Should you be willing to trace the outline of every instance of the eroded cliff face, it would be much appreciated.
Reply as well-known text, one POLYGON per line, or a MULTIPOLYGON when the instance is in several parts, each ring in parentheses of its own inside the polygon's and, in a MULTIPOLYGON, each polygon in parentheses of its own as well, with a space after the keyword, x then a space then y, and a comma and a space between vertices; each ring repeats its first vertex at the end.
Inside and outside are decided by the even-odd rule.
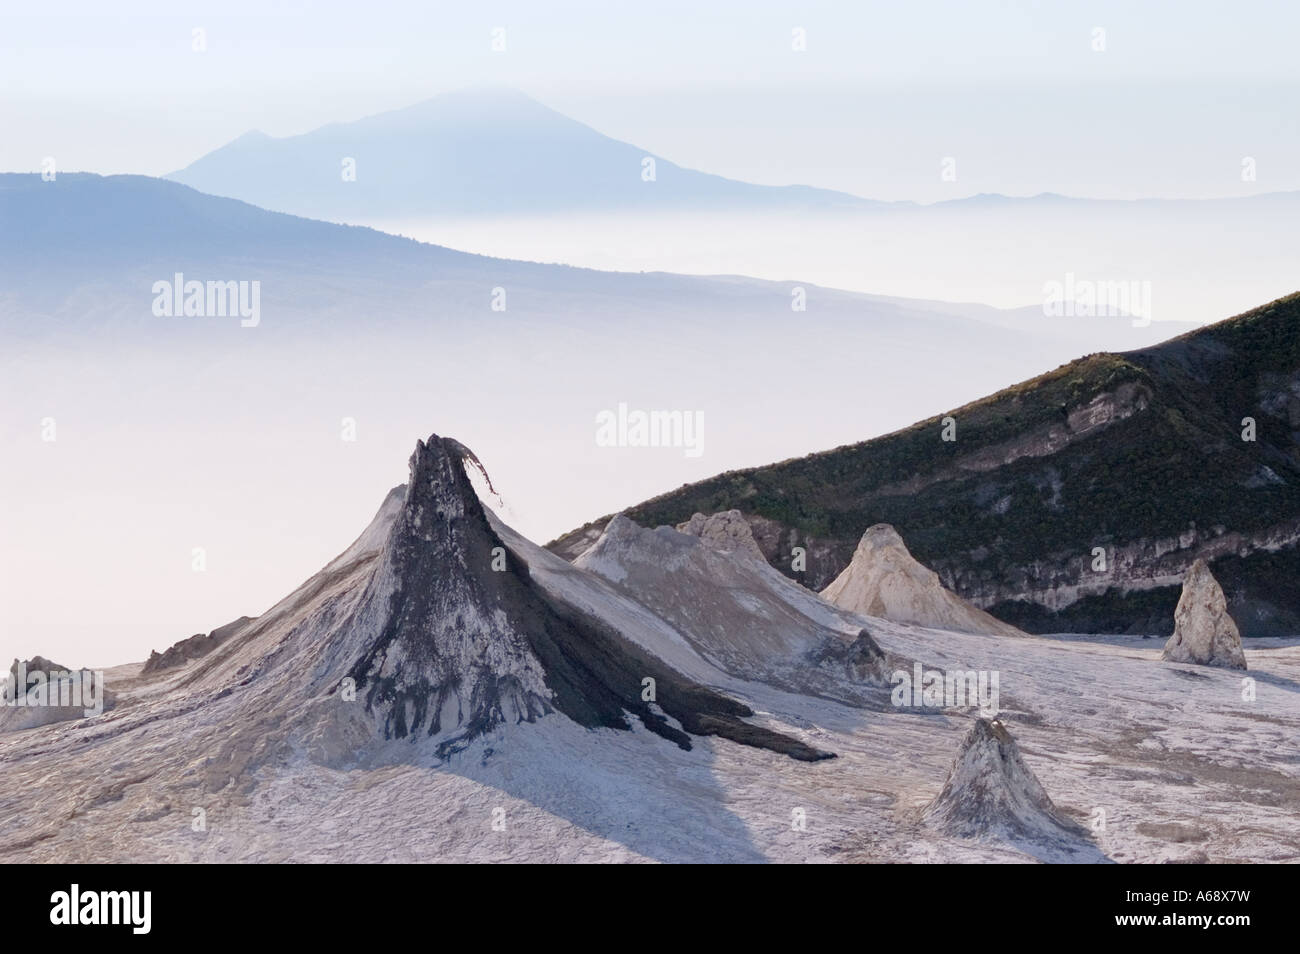
POLYGON ((1228 600, 1235 614, 1250 622, 1242 628, 1247 635, 1282 635, 1300 631, 1300 619, 1285 603, 1285 593, 1277 600, 1261 597, 1247 578, 1254 567, 1263 567, 1273 558, 1296 560, 1296 547, 1300 542, 1300 521, 1293 520, 1255 533, 1229 532, 1219 525, 1204 531, 1194 527, 1175 537, 1144 538, 1121 545, 1103 547, 1104 563, 1091 553, 1063 555, 1015 568, 1011 579, 995 581, 980 573, 976 560, 965 566, 948 566, 949 585, 975 604, 1038 631, 1049 629, 1168 635, 1172 626, 1172 607, 1177 601, 1181 582, 1198 559, 1228 568, 1223 571, 1233 584, 1228 600))
MULTIPOLYGON (((1172 615, 1183 580, 1197 559, 1206 560, 1224 578, 1229 607, 1245 636, 1285 635, 1300 632, 1300 617, 1280 592, 1275 600, 1259 594, 1250 581, 1261 567, 1269 577, 1285 575, 1292 562, 1300 563, 1300 519, 1293 519, 1254 533, 1231 532, 1220 524, 1203 530, 1193 525, 1178 535, 1139 539, 1122 544, 1098 543, 1101 555, 1088 550, 1057 552, 1025 564, 999 568, 992 566, 988 548, 956 552, 931 562, 943 585, 977 607, 1028 632, 1097 632, 1168 636, 1172 631, 1172 615)), ((824 590, 851 562, 855 542, 821 539, 763 517, 744 515, 764 558, 776 569, 814 591, 824 590)))
MULTIPOLYGON (((1183 579, 1198 558, 1211 562, 1224 577, 1230 608, 1246 636, 1285 635, 1300 631, 1300 619, 1280 592, 1275 600, 1259 596, 1249 582, 1255 568, 1299 562, 1300 520, 1291 520, 1257 533, 1241 534, 1216 526, 1203 531, 1193 526, 1181 535, 1103 546, 1106 568, 1092 552, 1061 553, 1012 568, 1006 577, 985 566, 988 550, 966 551, 932 563, 944 586, 976 606, 1029 632, 1076 631, 1167 636, 1172 630, 1172 611, 1183 579)), ((828 576, 833 581, 844 543, 817 540, 792 529, 779 529, 768 536, 764 552, 772 565, 814 589, 828 576), (804 574, 788 572, 794 545, 806 548, 809 570, 804 574)))
POLYGON ((892 496, 914 494, 924 489, 956 478, 964 474, 991 472, 1025 458, 1041 458, 1057 454, 1079 439, 1084 438, 1147 409, 1151 396, 1149 387, 1129 381, 1110 391, 1097 395, 1086 403, 1067 412, 1063 422, 1039 426, 1011 439, 966 451, 959 450, 951 464, 878 488, 877 493, 892 496))

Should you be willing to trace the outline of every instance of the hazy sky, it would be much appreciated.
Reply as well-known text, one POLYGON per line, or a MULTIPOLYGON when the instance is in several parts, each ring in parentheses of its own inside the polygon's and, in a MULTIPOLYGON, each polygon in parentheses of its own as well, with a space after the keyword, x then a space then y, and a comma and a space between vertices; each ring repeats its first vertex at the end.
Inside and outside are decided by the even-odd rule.
POLYGON ((9 2, 0 32, 0 170, 37 170, 44 156, 55 156, 59 169, 166 174, 252 128, 283 136, 405 105, 462 85, 512 85, 596 128, 687 165, 751 181, 814 184, 878 198, 929 201, 986 191, 1129 197, 1145 195, 1217 196, 1300 188, 1300 62, 1292 48, 1300 23, 1300 3, 1273 2, 729 3, 371 3, 257 0, 193 3, 129 2, 71 2, 48 12, 9 2), (946 156, 957 158, 957 182, 941 182, 938 163, 946 156), (1243 183, 1239 170, 1243 156, 1256 158, 1258 179, 1243 183), (806 29, 806 52, 792 50, 793 29, 806 29), (491 49, 496 27, 505 28, 505 52, 491 49), (193 51, 195 28, 205 30, 206 51, 193 51), (1097 28, 1104 30, 1104 51, 1093 50, 1097 28))

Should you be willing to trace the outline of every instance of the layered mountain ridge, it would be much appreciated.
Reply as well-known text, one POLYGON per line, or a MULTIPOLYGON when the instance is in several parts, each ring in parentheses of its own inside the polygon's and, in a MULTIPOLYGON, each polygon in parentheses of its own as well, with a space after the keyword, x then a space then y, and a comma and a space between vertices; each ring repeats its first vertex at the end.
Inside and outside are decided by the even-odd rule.
POLYGON ((1025 634, 971 605, 942 586, 937 574, 912 558, 898 532, 888 524, 878 524, 866 529, 850 563, 820 594, 823 598, 836 605, 859 614, 932 627, 1015 638, 1025 634))

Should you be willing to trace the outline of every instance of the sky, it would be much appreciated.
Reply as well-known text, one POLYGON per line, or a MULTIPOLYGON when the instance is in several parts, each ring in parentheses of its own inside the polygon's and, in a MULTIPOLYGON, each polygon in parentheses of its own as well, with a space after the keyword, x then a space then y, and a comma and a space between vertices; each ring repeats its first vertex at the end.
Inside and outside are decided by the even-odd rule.
POLYGON ((1108 198, 1225 196, 1300 188, 1300 63, 1291 46, 1300 24, 1300 5, 1282 2, 710 3, 352 3, 301 0, 183 4, 158 2, 68 3, 51 12, 6 1, 0 38, 0 170, 34 172, 51 155, 60 169, 166 175, 252 128, 280 137, 406 105, 465 85, 510 85, 602 131, 682 164, 753 182, 810 184, 882 199, 930 202, 984 192, 1026 195, 1044 191, 1108 198), (1241 181, 1242 158, 1256 159, 1256 180, 1241 181), (940 162, 956 158, 956 181, 941 180, 940 162), (805 30, 806 50, 793 50, 795 29, 805 30), (497 28, 504 29, 504 50, 492 50, 497 28), (194 30, 203 30, 203 50, 196 52, 194 30))

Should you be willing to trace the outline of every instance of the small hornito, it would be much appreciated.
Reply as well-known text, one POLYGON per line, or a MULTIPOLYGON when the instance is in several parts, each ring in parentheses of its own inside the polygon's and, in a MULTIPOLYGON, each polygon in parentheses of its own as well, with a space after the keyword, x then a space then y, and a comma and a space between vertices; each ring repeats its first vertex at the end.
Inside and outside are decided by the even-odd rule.
POLYGON ((865 531, 848 566, 820 595, 838 607, 858 614, 933 628, 978 634, 1027 638, 1027 634, 980 609, 944 587, 936 573, 916 560, 910 553, 895 528, 887 524, 876 524, 865 531))
POLYGON ((1204 560, 1198 557, 1186 575, 1180 599, 1175 610, 1175 631, 1163 649, 1162 660, 1246 670, 1247 665, 1238 628, 1228 612, 1224 593, 1204 560))
POLYGON ((989 835, 1017 837, 1052 843, 1071 842, 1086 838, 1086 831, 1060 813, 1037 778, 1024 762, 1014 739, 1001 721, 979 718, 965 736, 941 792, 924 810, 924 824, 956 837, 975 838, 989 835))
POLYGON ((766 559, 754 537, 750 525, 741 512, 735 509, 710 515, 697 512, 686 522, 677 525, 677 531, 698 537, 710 547, 721 552, 731 552, 764 560, 766 559))
MULTIPOLYGON (((304 650, 334 662, 351 659, 346 675, 382 739, 431 739, 437 759, 447 759, 503 726, 533 723, 557 711, 583 727, 631 730, 633 717, 648 731, 690 751, 693 736, 716 736, 814 762, 832 756, 789 736, 741 720, 755 714, 749 707, 706 686, 691 682, 587 609, 543 589, 522 557, 501 538, 479 499, 465 468, 487 475, 471 451, 453 439, 434 436, 418 442, 410 461, 410 478, 399 505, 383 504, 389 526, 367 572, 357 576, 349 615, 341 615, 303 645, 304 650), (645 677, 658 687, 654 701, 642 694, 645 677), (501 572, 493 567, 494 553, 505 557, 501 572)), ((340 678, 330 692, 345 688, 340 678)))

